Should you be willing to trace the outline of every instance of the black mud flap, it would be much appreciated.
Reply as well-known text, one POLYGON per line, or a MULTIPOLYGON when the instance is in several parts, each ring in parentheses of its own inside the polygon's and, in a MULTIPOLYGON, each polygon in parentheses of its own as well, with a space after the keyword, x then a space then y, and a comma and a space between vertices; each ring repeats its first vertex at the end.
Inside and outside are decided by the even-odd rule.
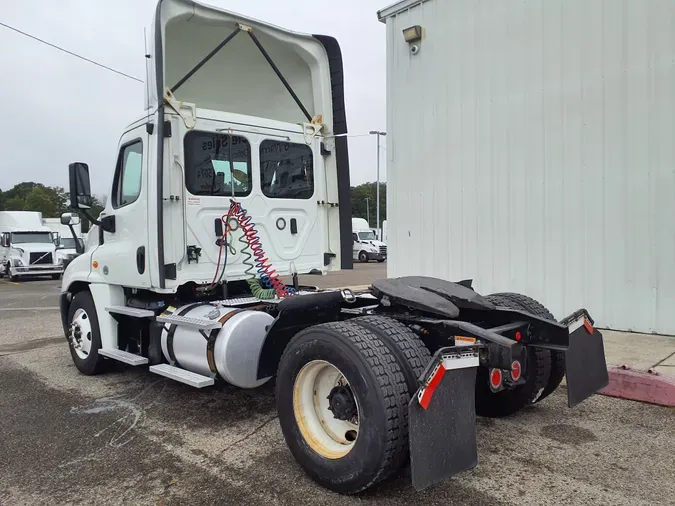
POLYGON ((570 332, 569 341, 569 347, 566 352, 566 373, 568 392, 568 404, 570 408, 575 406, 608 385, 609 380, 604 350, 602 334, 592 326, 592 321, 584 311, 569 320, 568 327, 570 332))
POLYGON ((442 357, 441 350, 435 356, 427 370, 422 386, 411 399, 409 406, 409 432, 412 482, 415 489, 420 490, 459 473, 476 467, 478 462, 477 456, 475 398, 476 366, 467 365, 466 357, 457 357, 457 368, 453 368, 451 360, 442 357))

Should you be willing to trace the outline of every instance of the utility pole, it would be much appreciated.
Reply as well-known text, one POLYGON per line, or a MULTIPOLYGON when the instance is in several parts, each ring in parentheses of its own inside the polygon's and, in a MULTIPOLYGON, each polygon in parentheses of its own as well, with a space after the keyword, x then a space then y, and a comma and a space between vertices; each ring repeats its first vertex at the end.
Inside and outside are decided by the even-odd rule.
POLYGON ((376 218, 377 222, 376 227, 379 239, 381 235, 380 230, 381 230, 380 217, 380 136, 386 136, 386 132, 382 131, 370 131, 369 134, 371 135, 375 135, 377 140, 377 166, 376 201, 376 218))
POLYGON ((367 207, 367 219, 368 225, 370 228, 369 211, 369 198, 365 198, 366 203, 367 207))

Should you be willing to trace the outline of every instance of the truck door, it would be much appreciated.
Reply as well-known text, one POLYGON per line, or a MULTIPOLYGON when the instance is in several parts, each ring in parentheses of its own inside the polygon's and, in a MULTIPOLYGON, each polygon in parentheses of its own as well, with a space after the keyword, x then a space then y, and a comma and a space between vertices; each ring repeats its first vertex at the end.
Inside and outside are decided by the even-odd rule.
POLYGON ((92 260, 98 262, 96 270, 105 282, 130 287, 150 287, 150 278, 148 264, 148 184, 148 135, 143 125, 123 133, 120 143, 112 186, 104 212, 101 216, 115 216, 115 232, 103 232, 103 243, 94 251, 92 260))
POLYGON ((292 260, 299 273, 307 273, 313 269, 323 269, 323 253, 328 251, 325 234, 326 218, 320 219, 319 214, 325 214, 325 208, 319 206, 318 201, 325 200, 325 184, 323 171, 316 168, 323 166, 321 156, 315 157, 312 143, 307 143, 302 135, 289 135, 289 139, 280 139, 278 135, 269 138, 263 134, 258 145, 259 168, 263 201, 260 207, 266 211, 263 223, 263 227, 270 239, 268 255, 275 254, 280 268, 285 268, 292 260))

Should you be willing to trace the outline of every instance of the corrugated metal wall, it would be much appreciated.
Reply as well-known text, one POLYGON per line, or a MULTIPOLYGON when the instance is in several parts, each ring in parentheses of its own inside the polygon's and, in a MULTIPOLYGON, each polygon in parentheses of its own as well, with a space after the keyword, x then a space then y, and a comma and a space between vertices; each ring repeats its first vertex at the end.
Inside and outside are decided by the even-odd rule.
POLYGON ((424 274, 455 280, 473 276, 478 292, 519 291, 541 300, 559 318, 580 307, 587 307, 600 326, 618 329, 675 334, 675 1, 671 0, 429 0, 387 19, 388 182, 389 276, 424 274), (418 23, 426 30, 419 55, 412 56, 401 30, 418 23))

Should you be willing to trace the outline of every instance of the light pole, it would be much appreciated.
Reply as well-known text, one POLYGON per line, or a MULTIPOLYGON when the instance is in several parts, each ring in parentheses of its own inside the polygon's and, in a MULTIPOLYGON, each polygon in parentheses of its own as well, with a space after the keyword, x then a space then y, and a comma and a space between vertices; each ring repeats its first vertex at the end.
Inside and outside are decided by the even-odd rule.
POLYGON ((367 207, 367 219, 368 225, 370 228, 369 213, 369 198, 365 198, 366 203, 367 207))
POLYGON ((371 135, 375 135, 377 140, 377 175, 376 198, 376 218, 377 222, 376 227, 378 235, 378 239, 381 236, 380 231, 380 136, 386 136, 386 132, 382 131, 370 131, 369 134, 371 135))

